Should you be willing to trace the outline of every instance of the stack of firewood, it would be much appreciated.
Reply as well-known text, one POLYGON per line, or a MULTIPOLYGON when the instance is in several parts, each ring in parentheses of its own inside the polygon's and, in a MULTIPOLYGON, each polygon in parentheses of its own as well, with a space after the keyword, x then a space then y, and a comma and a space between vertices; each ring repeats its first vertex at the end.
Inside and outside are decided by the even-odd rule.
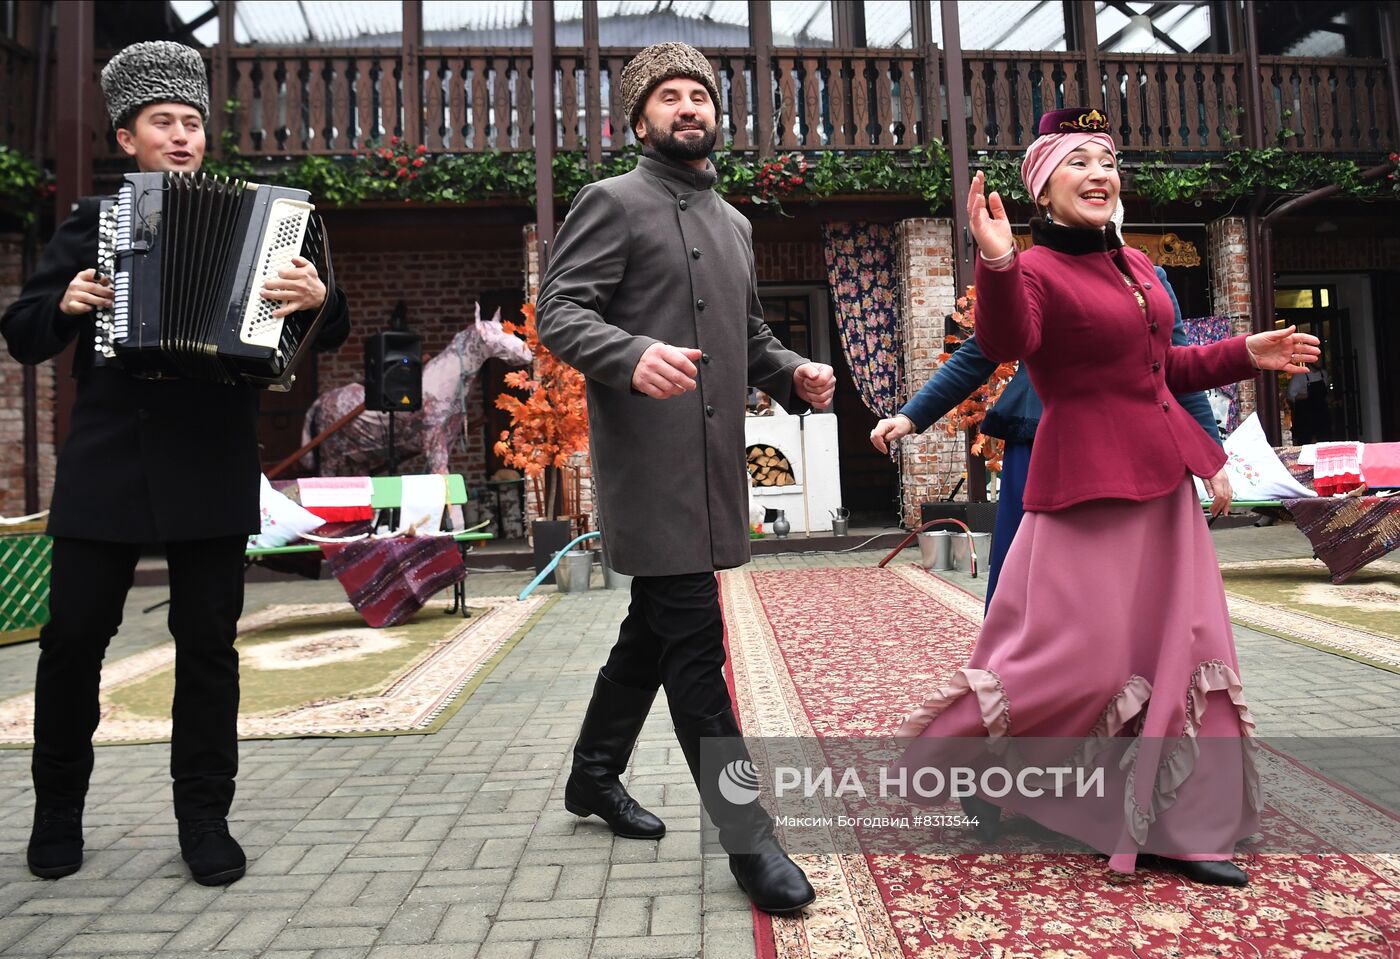
POLYGON ((755 486, 768 487, 783 487, 795 485, 795 479, 790 463, 783 454, 772 446, 753 445, 747 449, 747 465, 755 486))

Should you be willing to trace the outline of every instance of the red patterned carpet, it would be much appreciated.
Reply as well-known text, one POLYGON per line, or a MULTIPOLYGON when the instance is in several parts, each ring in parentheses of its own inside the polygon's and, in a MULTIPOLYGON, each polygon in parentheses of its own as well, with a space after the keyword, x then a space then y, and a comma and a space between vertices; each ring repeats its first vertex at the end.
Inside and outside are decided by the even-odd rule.
MULTIPOLYGON (((880 855, 806 855, 797 857, 818 889, 819 900, 799 918, 773 919, 755 912, 759 959, 951 959, 978 955, 998 959, 1087 959, 1091 957, 1244 957, 1286 959, 1319 956, 1400 957, 1400 856, 1290 856, 1243 854, 1236 859, 1253 877, 1244 890, 1197 886, 1173 875, 1140 869, 1134 876, 1113 875, 1096 855, 967 854, 954 856, 880 855)), ((891 736, 906 712, 966 661, 981 622, 982 601, 912 566, 899 567, 724 572, 721 581, 736 700, 747 737, 891 736)), ((1274 835, 1326 828, 1327 808, 1357 801, 1276 753, 1260 750, 1261 775, 1266 783, 1264 830, 1274 835)))

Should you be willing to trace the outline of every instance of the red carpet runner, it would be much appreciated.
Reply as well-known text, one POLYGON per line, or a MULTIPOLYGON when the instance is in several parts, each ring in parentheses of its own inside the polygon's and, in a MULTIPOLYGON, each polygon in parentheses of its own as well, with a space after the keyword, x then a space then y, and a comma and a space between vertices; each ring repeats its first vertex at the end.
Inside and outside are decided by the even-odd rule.
MULTIPOLYGON (((799 857, 820 896, 801 918, 772 918, 755 912, 758 959, 952 959, 979 955, 999 959, 1088 959, 1092 957, 1243 957, 1289 959, 1318 956, 1389 957, 1400 955, 1400 860, 1395 857, 1241 855, 1237 860, 1253 877, 1246 889, 1205 888, 1153 870, 1117 877, 1095 855, 966 854, 949 857, 837 855, 799 857)), ((720 576, 735 695, 746 737, 874 737, 892 735, 905 713, 967 660, 982 618, 982 601, 912 566, 895 567, 725 572, 720 576)), ((1268 749, 1258 754, 1267 786, 1264 829, 1277 834, 1326 821, 1326 805, 1354 800, 1268 749)))

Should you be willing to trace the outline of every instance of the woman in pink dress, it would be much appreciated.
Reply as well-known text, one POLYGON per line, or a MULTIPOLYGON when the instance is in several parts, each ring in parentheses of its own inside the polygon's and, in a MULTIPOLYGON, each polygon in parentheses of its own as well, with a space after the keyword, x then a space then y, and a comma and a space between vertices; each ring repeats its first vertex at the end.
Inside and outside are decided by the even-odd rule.
POLYGON ((978 244, 976 334, 989 360, 1023 360, 1044 406, 1025 491, 1026 517, 1010 549, 971 662, 906 718, 898 734, 912 740, 904 765, 967 755, 967 737, 989 737, 1005 765, 1054 765, 1052 759, 1111 755, 1104 794, 1095 797, 1018 788, 990 803, 983 794, 963 799, 988 833, 1005 807, 1108 853, 1110 869, 1131 872, 1139 853, 1151 853, 1198 882, 1243 886, 1248 876, 1231 862, 1236 842, 1256 830, 1261 802, 1251 756, 1253 723, 1245 700, 1218 563, 1190 476, 1203 477, 1218 513, 1229 504, 1223 454, 1172 396, 1251 378, 1259 368, 1299 373, 1319 355, 1317 340, 1290 327, 1201 347, 1171 346, 1172 305, 1145 254, 1123 246, 1109 224, 1121 186, 1108 121, 1098 110, 1068 109, 1046 114, 1022 166, 1023 180, 1045 216, 1031 220, 1034 247, 1018 254, 1002 201, 977 174, 967 199, 971 228, 978 244))

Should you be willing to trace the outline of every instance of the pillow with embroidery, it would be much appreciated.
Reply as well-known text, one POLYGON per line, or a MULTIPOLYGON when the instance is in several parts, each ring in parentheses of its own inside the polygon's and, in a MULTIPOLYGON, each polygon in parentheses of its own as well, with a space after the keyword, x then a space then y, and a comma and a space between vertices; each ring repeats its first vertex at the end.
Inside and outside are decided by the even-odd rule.
MULTIPOLYGON (((1227 458, 1225 466, 1232 489, 1232 500, 1238 501, 1277 500, 1287 498, 1312 497, 1316 494, 1299 483, 1282 463, 1264 434, 1257 413, 1253 413, 1223 442, 1227 458)), ((1203 500, 1209 498, 1200 479, 1195 478, 1198 493, 1203 500)))
POLYGON ((260 506, 261 527, 259 533, 249 537, 248 547, 253 548, 270 548, 288 545, 300 539, 304 533, 311 532, 326 522, 273 488, 265 474, 261 479, 260 506))

